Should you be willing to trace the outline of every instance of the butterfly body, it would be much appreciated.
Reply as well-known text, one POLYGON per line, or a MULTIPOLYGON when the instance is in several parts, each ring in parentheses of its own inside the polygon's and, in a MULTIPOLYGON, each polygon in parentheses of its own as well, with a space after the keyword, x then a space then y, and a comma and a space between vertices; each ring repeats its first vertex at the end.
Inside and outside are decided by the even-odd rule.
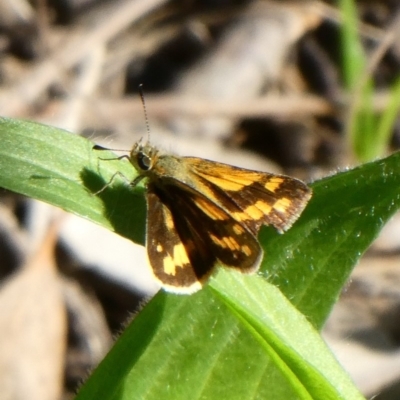
POLYGON ((256 237, 261 225, 272 225, 281 233, 288 229, 299 216, 311 196, 311 190, 301 181, 285 176, 249 170, 199 158, 160 154, 156 148, 148 144, 142 145, 139 141, 132 150, 128 159, 140 174, 132 183, 132 187, 146 177, 147 222, 146 244, 149 260, 156 279, 160 282, 164 289, 178 293, 190 293, 200 289, 212 273, 217 265, 234 268, 246 273, 257 271, 264 253, 256 237))

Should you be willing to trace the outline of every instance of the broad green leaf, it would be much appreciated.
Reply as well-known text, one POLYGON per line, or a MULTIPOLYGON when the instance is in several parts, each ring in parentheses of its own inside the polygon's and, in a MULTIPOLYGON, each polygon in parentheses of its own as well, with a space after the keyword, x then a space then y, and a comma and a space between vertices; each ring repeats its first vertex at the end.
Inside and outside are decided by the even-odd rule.
MULTIPOLYGON (((92 221, 109 229, 114 230, 138 243, 144 243, 145 207, 143 197, 135 194, 121 177, 117 176, 112 185, 99 195, 93 195, 108 184, 113 175, 118 171, 128 179, 132 179, 136 171, 125 161, 102 161, 106 158, 116 158, 115 154, 105 151, 92 151, 93 143, 81 137, 59 129, 31 122, 0 118, 0 186, 19 193, 47 202, 92 221)), ((140 187, 135 191, 140 193, 140 187)))
POLYGON ((302 216, 295 226, 282 236, 275 235, 271 230, 264 230, 259 237, 264 246, 265 254, 262 270, 264 275, 282 291, 289 299, 317 328, 321 328, 355 264, 380 231, 386 222, 400 208, 400 152, 387 158, 363 165, 354 169, 334 175, 316 182, 312 186, 314 195, 302 216))
POLYGON ((316 332, 301 314, 296 311, 277 289, 257 276, 242 278, 239 274, 222 271, 220 279, 215 279, 209 287, 191 296, 184 297, 159 293, 133 321, 118 341, 116 345, 78 395, 77 399, 129 399, 133 398, 148 399, 215 399, 219 398, 240 399, 362 399, 316 332), (111 373, 117 379, 118 385, 109 385, 111 373))

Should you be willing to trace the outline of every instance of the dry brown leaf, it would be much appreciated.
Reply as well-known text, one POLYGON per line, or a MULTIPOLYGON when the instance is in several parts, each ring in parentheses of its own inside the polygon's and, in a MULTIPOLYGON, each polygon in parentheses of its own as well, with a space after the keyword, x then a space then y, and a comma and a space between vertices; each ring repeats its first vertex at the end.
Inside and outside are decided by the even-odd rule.
POLYGON ((0 400, 28 399, 54 400, 60 397, 63 385, 63 371, 66 340, 66 317, 61 288, 61 283, 57 274, 54 256, 54 249, 57 237, 58 223, 53 223, 39 250, 22 269, 4 282, 0 290, 0 400))

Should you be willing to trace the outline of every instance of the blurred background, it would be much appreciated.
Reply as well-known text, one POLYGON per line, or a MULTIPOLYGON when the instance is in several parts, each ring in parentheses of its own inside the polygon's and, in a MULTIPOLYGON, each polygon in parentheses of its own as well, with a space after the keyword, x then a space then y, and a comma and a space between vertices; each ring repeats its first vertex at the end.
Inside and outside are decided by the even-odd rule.
MULTIPOLYGON (((129 150, 140 137, 147 137, 145 117, 137 86, 143 83, 151 142, 168 152, 212 159, 252 169, 289 174, 308 181, 390 154, 400 146, 398 110, 400 103, 400 3, 396 1, 325 1, 175 0, 0 0, 0 115, 33 120, 70 130, 106 147, 129 150)), ((73 215, 69 215, 37 201, 0 189, 0 399, 71 399, 82 380, 104 356, 129 316, 159 289, 151 277, 143 248, 73 215), (36 371, 42 382, 38 386, 22 379, 14 383, 7 372, 10 359, 18 361, 21 371, 36 371), (26 337, 22 342, 14 335, 23 331, 26 337)), ((356 268, 323 331, 326 340, 365 396, 383 400, 400 398, 400 323, 399 217, 395 215, 356 268)))

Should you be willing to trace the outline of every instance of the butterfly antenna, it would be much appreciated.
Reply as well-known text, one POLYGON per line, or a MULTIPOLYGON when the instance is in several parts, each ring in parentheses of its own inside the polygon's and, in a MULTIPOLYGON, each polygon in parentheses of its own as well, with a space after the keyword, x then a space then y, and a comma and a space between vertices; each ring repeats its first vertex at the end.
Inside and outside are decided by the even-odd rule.
POLYGON ((147 135, 147 142, 151 141, 150 140, 150 129, 148 116, 146 107, 144 93, 143 88, 143 84, 139 84, 138 88, 143 108, 143 109, 145 120, 147 135))

